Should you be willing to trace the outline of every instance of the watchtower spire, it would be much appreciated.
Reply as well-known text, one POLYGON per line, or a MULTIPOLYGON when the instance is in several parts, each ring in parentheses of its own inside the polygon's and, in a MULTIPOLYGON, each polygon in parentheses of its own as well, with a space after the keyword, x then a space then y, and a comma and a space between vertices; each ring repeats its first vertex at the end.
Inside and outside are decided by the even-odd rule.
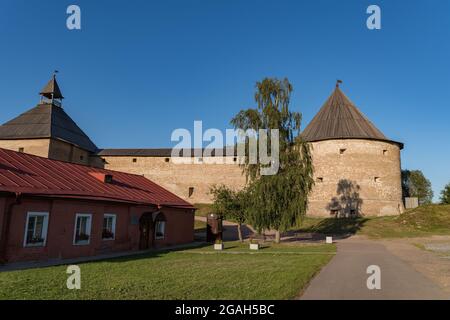
POLYGON ((59 87, 56 78, 57 69, 53 73, 52 77, 46 85, 41 91, 40 93, 41 97, 41 102, 46 103, 51 103, 57 106, 61 107, 62 105, 62 99, 65 99, 64 98, 59 87))

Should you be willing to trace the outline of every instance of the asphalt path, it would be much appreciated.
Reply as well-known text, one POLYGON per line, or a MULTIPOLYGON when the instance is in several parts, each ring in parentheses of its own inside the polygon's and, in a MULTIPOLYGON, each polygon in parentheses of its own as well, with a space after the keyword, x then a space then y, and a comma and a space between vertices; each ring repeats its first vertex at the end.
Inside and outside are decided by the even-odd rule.
POLYGON ((405 300, 414 299, 450 299, 441 288, 398 257, 388 251, 383 245, 372 240, 349 239, 337 241, 337 253, 328 265, 324 267, 318 275, 313 279, 300 298, 306 300, 312 300, 361 299, 377 300, 382 299, 390 300, 397 299, 405 300), (370 283, 373 287, 375 283, 373 269, 368 273, 367 268, 371 266, 379 266, 379 283, 381 288, 368 289, 367 279, 372 276, 370 283))

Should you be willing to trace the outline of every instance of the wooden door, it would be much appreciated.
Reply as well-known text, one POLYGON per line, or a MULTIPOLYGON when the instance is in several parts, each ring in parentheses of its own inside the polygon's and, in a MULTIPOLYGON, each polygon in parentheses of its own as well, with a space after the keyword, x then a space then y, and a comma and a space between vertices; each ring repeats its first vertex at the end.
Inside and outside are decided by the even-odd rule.
POLYGON ((152 217, 151 213, 149 214, 145 214, 141 217, 139 226, 140 230, 140 236, 139 249, 142 250, 146 250, 152 247, 153 241, 153 224, 152 217))

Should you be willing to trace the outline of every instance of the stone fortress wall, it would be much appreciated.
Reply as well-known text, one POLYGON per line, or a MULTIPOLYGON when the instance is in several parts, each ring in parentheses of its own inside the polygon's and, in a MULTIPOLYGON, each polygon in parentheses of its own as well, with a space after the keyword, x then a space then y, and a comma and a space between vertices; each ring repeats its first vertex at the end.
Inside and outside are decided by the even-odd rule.
POLYGON ((64 161, 78 164, 99 166, 98 157, 92 157, 91 153, 72 144, 59 140, 48 138, 39 138, 35 139, 22 139, 0 140, 0 148, 8 149, 13 151, 22 152, 39 156, 56 160, 64 161))
MULTIPOLYGON (((356 139, 343 139, 341 140, 328 140, 312 143, 312 153, 315 170, 315 185, 310 195, 308 215, 315 216, 329 216, 333 214, 346 215, 356 214, 369 215, 394 215, 403 212, 400 171, 400 149, 398 145, 390 142, 356 139)), ((234 189, 244 188, 246 181, 235 157, 222 157, 226 160, 213 157, 199 158, 188 158, 180 164, 167 157, 131 156, 102 156, 107 169, 129 172, 142 175, 159 184, 191 203, 211 203, 211 197, 208 192, 213 185, 224 184, 234 189), (226 164, 217 164, 216 161, 225 161, 226 164)))
POLYGON ((393 215, 400 214, 404 209, 402 200, 400 154, 399 144, 381 141, 352 139, 343 139, 341 140, 328 140, 312 142, 312 154, 313 158, 315 183, 309 199, 309 214, 317 216, 330 216, 331 212, 347 216, 352 214, 369 215, 393 215))
POLYGON ((234 157, 223 157, 222 163, 217 163, 218 159, 215 157, 193 158, 176 158, 176 160, 185 160, 180 163, 169 157, 131 156, 102 156, 106 169, 121 171, 143 175, 149 179, 162 186, 184 199, 192 203, 211 203, 211 197, 209 193, 210 188, 214 185, 224 184, 234 189, 239 189, 244 187, 246 181, 245 176, 234 157))
MULTIPOLYGON (((401 213, 404 209, 402 200, 400 158, 400 149, 397 144, 383 141, 356 139, 342 139, 312 142, 312 154, 315 171, 314 173, 315 185, 310 195, 308 215, 315 216, 329 216, 333 214, 348 215, 354 214, 369 215, 393 215, 401 213)), ((54 159, 98 167, 103 166, 108 169, 143 175, 156 183, 161 185, 191 203, 211 203, 210 188, 214 185, 224 184, 233 189, 243 188, 247 182, 236 158, 232 156, 222 157, 184 158, 181 164, 170 157, 142 156, 102 156, 103 161, 83 150, 64 142, 51 139, 31 139, 29 140, 0 140, 0 147, 17 151, 21 148, 24 152, 54 159)))
POLYGON ((50 139, 13 139, 11 140, 0 140, 0 147, 2 148, 19 152, 23 152, 39 156, 49 158, 50 139))

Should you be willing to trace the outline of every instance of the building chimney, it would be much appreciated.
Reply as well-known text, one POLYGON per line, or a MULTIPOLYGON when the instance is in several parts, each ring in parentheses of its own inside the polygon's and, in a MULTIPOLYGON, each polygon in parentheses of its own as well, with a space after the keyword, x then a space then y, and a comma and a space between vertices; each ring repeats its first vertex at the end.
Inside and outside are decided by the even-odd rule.
POLYGON ((112 183, 113 181, 113 175, 100 172, 89 172, 89 174, 98 180, 104 183, 112 183))

